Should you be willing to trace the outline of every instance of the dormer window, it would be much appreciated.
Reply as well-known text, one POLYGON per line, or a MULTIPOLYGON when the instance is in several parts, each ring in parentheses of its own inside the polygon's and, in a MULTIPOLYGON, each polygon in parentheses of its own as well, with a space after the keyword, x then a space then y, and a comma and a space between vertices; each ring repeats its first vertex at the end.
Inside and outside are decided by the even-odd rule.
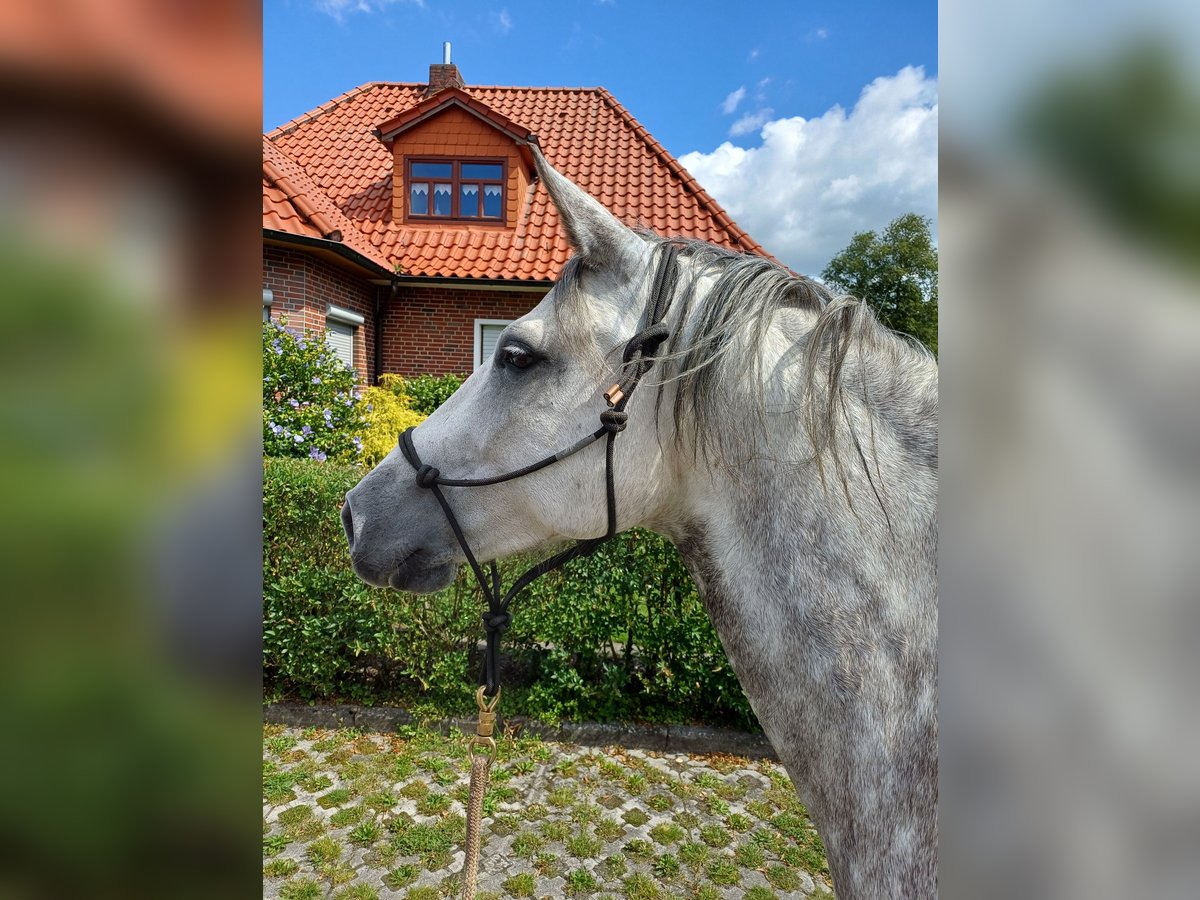
POLYGON ((430 159, 409 159, 407 164, 408 202, 408 218, 416 220, 444 220, 501 221, 504 209, 503 194, 506 176, 504 160, 430 159))

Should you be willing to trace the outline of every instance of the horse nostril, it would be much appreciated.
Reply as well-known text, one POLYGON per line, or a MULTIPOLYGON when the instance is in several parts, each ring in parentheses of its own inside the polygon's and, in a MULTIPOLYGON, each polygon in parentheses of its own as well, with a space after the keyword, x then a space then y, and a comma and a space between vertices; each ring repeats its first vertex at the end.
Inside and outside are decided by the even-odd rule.
POLYGON ((353 520, 349 498, 342 505, 340 515, 347 539, 348 545, 352 550, 354 541, 353 520))

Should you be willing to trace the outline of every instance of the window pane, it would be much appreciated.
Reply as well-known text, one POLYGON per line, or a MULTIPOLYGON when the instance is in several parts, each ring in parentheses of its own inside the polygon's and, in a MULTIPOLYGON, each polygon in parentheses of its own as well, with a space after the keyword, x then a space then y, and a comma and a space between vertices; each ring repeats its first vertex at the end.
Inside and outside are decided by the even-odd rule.
POLYGON ((429 213, 429 187, 427 183, 413 183, 410 189, 410 208, 411 214, 418 215, 425 215, 429 213))
POLYGON ((459 208, 461 217, 479 217, 479 185, 475 184, 464 184, 460 184, 460 203, 459 208))
POLYGON ((502 192, 500 186, 496 185, 485 185, 483 188, 484 199, 483 200, 483 217, 498 218, 502 216, 502 192))
POLYGON ((463 163, 461 167, 461 176, 465 178, 484 179, 498 180, 502 178, 502 166, 498 164, 463 163))
POLYGON ((452 163, 427 163, 415 162, 411 164, 411 175, 414 177, 437 178, 450 178, 452 175, 452 163))
POLYGON ((449 216, 451 213, 451 184, 434 184, 433 205, 432 214, 440 216, 449 216))

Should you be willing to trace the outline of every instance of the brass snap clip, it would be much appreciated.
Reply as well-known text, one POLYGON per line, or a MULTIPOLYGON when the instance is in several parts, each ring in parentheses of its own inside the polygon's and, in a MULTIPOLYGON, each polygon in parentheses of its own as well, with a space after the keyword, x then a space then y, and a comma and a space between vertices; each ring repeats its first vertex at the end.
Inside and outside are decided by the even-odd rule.
POLYGON ((490 700, 484 696, 484 686, 480 686, 475 694, 479 713, 476 733, 469 744, 472 750, 496 752, 496 745, 494 737, 496 714, 495 710, 500 698, 500 689, 490 700))

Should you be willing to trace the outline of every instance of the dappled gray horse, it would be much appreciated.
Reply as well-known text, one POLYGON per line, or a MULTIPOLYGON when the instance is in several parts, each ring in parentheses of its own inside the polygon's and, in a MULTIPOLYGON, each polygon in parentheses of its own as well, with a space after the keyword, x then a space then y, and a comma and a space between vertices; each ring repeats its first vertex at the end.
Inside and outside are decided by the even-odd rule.
MULTIPOLYGON (((670 537, 686 561, 742 687, 825 843, 836 891, 842 899, 928 897, 936 895, 936 724, 937 366, 930 353, 881 327, 867 307, 760 259, 736 255, 699 242, 677 242, 678 276, 663 317, 671 336, 628 410, 627 426, 615 446, 617 528, 644 526, 670 537)), ((533 311, 504 329, 494 356, 412 434, 421 458, 463 479, 512 472, 591 433, 605 404, 600 391, 619 378, 625 341, 645 326, 650 282, 667 242, 631 231, 546 162, 534 147, 538 170, 576 252, 553 289, 533 311)), ((477 489, 444 488, 458 522, 480 562, 551 544, 605 533, 604 450, 600 441, 527 477, 477 489)), ((409 462, 395 450, 348 494, 343 511, 355 572, 368 583, 424 593, 450 585, 464 556, 434 498, 416 483, 409 462)))

